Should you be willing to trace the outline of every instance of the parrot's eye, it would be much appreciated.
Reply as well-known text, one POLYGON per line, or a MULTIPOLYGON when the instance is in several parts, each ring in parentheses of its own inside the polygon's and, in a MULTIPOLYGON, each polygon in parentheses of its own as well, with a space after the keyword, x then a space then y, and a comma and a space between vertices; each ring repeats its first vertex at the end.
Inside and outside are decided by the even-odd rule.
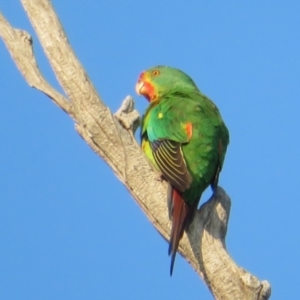
POLYGON ((152 73, 152 76, 157 76, 161 73, 159 72, 161 71, 156 70, 152 71, 151 75, 152 73))

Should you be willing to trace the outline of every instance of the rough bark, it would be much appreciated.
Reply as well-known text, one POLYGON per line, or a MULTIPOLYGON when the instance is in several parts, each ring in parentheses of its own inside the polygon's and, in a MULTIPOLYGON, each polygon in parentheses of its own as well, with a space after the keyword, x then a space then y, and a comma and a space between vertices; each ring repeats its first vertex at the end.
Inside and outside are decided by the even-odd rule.
MULTIPOLYGON (((61 108, 74 119, 76 130, 95 152, 107 162, 119 179, 123 183, 154 226, 165 239, 169 239, 170 229, 166 201, 166 183, 157 180, 157 175, 146 160, 132 134, 139 122, 139 115, 134 109, 134 103, 131 97, 126 98, 118 112, 114 116, 104 104, 97 93, 88 76, 73 52, 58 18, 53 9, 50 0, 20 0, 31 22, 55 74, 66 94, 67 98, 60 94, 44 79, 37 66, 32 47, 32 39, 27 32, 12 28, 0 12, 0 35, 18 68, 30 86, 40 90, 48 96, 61 108)), ((214 196, 198 210, 188 233, 184 235, 179 248, 179 252, 191 265, 205 282, 216 299, 269 299, 271 292, 270 284, 266 281, 260 281, 254 276, 236 265, 226 250, 225 241, 231 202, 223 189, 219 187, 214 196)))

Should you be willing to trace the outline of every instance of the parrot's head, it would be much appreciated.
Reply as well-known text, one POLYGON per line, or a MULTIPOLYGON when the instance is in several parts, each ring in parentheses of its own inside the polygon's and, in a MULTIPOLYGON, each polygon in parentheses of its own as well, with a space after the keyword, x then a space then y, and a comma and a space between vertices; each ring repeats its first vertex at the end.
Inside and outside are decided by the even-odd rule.
POLYGON ((169 94, 176 93, 186 93, 190 91, 198 91, 197 87, 191 78, 185 73, 178 69, 166 66, 156 66, 145 71, 141 73, 138 79, 136 86, 136 90, 137 94, 145 96, 148 100, 150 102, 159 100, 160 98, 169 94))

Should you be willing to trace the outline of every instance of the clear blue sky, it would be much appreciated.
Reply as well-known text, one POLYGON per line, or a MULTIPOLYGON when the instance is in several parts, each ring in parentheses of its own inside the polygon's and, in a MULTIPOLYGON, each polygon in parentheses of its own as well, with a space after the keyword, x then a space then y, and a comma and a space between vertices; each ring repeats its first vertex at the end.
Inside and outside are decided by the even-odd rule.
MULTIPOLYGON (((103 99, 112 111, 116 111, 124 97, 129 94, 134 95, 134 84, 139 73, 144 69, 157 64, 166 64, 183 69, 196 81, 201 90, 217 103, 230 130, 231 141, 220 182, 233 200, 227 240, 227 249, 237 263, 261 279, 268 279, 272 285, 272 299, 294 299, 298 293, 300 243, 299 239, 300 217, 299 173, 300 167, 299 149, 300 107, 300 1, 294 1, 187 1, 104 1, 54 0, 54 5, 75 51, 103 99)), ((0 299, 212 299, 210 293, 185 260, 178 256, 173 277, 169 277, 169 260, 166 243, 154 229, 122 185, 102 160, 96 156, 75 131, 71 119, 41 93, 29 88, 16 68, 2 42, 0 42, 0 136, 1 140, 0 151, 0 299)), ((55 87, 59 87, 19 1, 1 1, 0 10, 15 27, 27 30, 33 35, 36 55, 43 74, 55 87)), ((138 110, 142 113, 147 104, 144 99, 136 97, 138 110)), ((207 200, 208 192, 201 201, 207 200)))

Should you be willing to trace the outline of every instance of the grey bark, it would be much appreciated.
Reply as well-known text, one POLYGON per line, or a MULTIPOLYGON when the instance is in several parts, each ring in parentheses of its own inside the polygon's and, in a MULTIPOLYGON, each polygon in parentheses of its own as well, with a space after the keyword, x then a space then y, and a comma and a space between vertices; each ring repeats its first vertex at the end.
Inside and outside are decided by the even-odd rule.
MULTIPOLYGON (((67 97, 60 94, 44 79, 37 66, 32 47, 32 39, 27 32, 12 27, 0 12, 0 35, 18 68, 29 85, 41 91, 49 97, 74 120, 76 130, 94 151, 107 162, 114 172, 161 235, 168 241, 170 232, 170 224, 167 211, 166 196, 167 189, 165 183, 157 180, 157 176, 142 153, 133 135, 139 121, 139 115, 134 109, 134 103, 132 97, 126 97, 117 113, 113 115, 103 102, 71 48, 60 22, 49 0, 20 0, 31 22, 55 74, 67 97)), ((219 186, 215 195, 198 210, 188 233, 184 235, 180 243, 179 252, 191 265, 207 285, 216 299, 269 299, 271 292, 271 285, 266 281, 261 281, 237 265, 228 254, 226 250, 225 242, 231 202, 224 190, 219 186)))

